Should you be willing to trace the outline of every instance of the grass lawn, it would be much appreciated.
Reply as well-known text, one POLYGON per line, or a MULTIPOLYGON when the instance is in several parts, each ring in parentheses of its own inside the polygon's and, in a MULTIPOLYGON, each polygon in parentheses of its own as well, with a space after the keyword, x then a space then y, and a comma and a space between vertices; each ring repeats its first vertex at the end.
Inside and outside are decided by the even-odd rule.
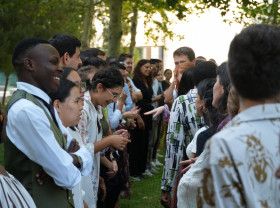
MULTIPOLYGON (((154 174, 153 175, 152 177, 146 176, 144 180, 139 181, 131 182, 131 199, 129 200, 121 200, 120 203, 120 207, 123 208, 158 208, 162 207, 160 203, 160 199, 161 191, 160 187, 161 185, 161 179, 162 175, 163 167, 158 168, 158 173, 154 174)), ((165 151, 161 148, 159 152, 161 155, 165 155, 165 151)), ((161 163, 163 163, 164 158, 158 158, 161 163)))

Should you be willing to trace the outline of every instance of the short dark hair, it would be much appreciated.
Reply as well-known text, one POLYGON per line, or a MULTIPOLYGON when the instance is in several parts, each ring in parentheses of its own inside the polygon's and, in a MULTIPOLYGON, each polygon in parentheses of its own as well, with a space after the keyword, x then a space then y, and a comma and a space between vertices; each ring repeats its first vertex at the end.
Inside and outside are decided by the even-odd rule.
POLYGON ((114 67, 108 67, 98 71, 92 79, 89 84, 90 88, 95 90, 98 83, 100 83, 102 84, 104 88, 112 88, 120 86, 124 87, 124 80, 122 75, 119 70, 114 67))
POLYGON ((246 28, 232 40, 229 51, 228 60, 229 73, 233 84, 241 97, 253 100, 260 100, 273 98, 279 94, 280 90, 280 48, 280 31, 279 27, 270 25, 258 24, 246 28))
POLYGON ((50 44, 48 41, 40 38, 28 38, 19 42, 16 46, 13 53, 12 58, 12 63, 15 68, 15 69, 21 64, 23 64, 23 59, 26 57, 24 57, 29 49, 33 48, 34 47, 39 44, 50 44))
POLYGON ((78 87, 75 83, 69 80, 65 79, 61 79, 57 90, 55 93, 51 93, 50 96, 53 103, 55 100, 59 100, 61 102, 65 102, 65 100, 70 94, 71 89, 74 87, 78 87))
POLYGON ((80 67, 77 72, 78 72, 78 73, 80 77, 82 82, 84 82, 88 80, 87 76, 88 76, 89 73, 96 72, 98 71, 98 68, 94 66, 90 65, 88 65, 86 66, 80 67))
POLYGON ((195 58, 195 54, 192 48, 188 47, 181 47, 177 49, 173 52, 173 57, 176 56, 187 55, 190 61, 193 61, 195 58))
POLYGON ((67 78, 72 71, 77 71, 73 68, 69 67, 62 67, 63 69, 63 71, 61 75, 62 79, 67 79, 67 78))
POLYGON ((108 65, 111 66, 112 66, 118 69, 126 70, 126 67, 124 66, 125 65, 120 62, 112 62, 108 65))
POLYGON ((193 77, 194 85, 197 86, 198 86, 198 83, 204 79, 209 78, 216 78, 216 70, 217 66, 212 62, 208 61, 205 61, 198 64, 194 67, 193 77))
POLYGON ((84 51, 81 51, 81 55, 84 57, 97 57, 98 55, 105 56, 105 52, 100 49, 96 48, 90 48, 84 51))
POLYGON ((189 90, 194 88, 193 74, 194 68, 194 67, 192 67, 187 70, 186 69, 182 75, 179 85, 178 90, 178 96, 187 94, 189 91, 189 90))
POLYGON ((154 64, 162 62, 160 59, 150 59, 150 64, 154 64))
POLYGON ((124 54, 120 54, 119 58, 118 56, 118 61, 122 62, 126 60, 128 58, 132 58, 132 55, 127 54, 123 53, 124 54))
POLYGON ((143 59, 139 61, 136 66, 133 72, 133 78, 137 78, 143 82, 146 79, 148 85, 151 86, 152 86, 153 81, 152 79, 151 72, 150 75, 148 77, 144 77, 141 72, 141 67, 147 63, 150 63, 150 61, 146 59, 143 59))
POLYGON ((105 66, 107 65, 106 61, 105 61, 102 59, 98 57, 88 57, 84 59, 83 62, 83 66, 91 65, 97 67, 95 68, 99 68, 101 66, 105 66))
POLYGON ((58 51, 61 58, 67 51, 69 55, 71 57, 75 54, 76 50, 76 47, 80 48, 79 47, 81 46, 81 42, 75 37, 71 35, 63 34, 57 34, 53 36, 49 39, 50 44, 55 47, 58 51))

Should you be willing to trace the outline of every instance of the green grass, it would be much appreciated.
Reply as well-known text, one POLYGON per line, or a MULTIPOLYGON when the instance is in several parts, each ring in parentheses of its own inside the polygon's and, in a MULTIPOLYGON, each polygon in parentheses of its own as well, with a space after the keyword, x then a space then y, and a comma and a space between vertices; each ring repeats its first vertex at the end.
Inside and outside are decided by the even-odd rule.
MULTIPOLYGON (((129 200, 121 200, 120 203, 120 207, 123 208, 158 208, 162 207, 160 203, 161 187, 160 189, 161 184, 161 180, 163 167, 158 168, 158 173, 154 173, 152 177, 146 176, 144 180, 139 181, 131 182, 131 199, 129 200)), ((163 156, 165 152, 162 150, 158 152, 163 156)), ((163 158, 159 158, 159 162, 163 163, 163 158)))

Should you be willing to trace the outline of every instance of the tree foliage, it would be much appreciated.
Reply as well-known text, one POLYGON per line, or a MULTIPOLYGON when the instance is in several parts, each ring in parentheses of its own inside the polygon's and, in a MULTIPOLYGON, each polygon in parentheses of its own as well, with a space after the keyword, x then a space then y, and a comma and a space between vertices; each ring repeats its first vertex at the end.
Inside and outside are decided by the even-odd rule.
POLYGON ((201 5, 200 5, 202 9, 207 8, 214 7, 220 9, 222 16, 225 16, 228 12, 232 12, 233 16, 233 20, 225 20, 228 22, 236 22, 241 23, 246 25, 254 23, 262 23, 278 25, 280 22, 279 4, 279 0, 262 0, 264 1, 256 0, 236 0, 235 2, 228 0, 200 0, 201 5), (237 5, 237 10, 232 9, 231 5, 237 5))
POLYGON ((1 26, 0 31, 0 70, 8 74, 12 71, 11 60, 11 55, 16 44, 21 40, 28 37, 40 37, 46 39, 57 33, 65 33, 74 35, 81 39, 81 31, 84 7, 85 5, 83 0, 62 0, 58 1, 46 0, 38 0, 34 1, 28 0, 0 0, 0 22, 1 26))

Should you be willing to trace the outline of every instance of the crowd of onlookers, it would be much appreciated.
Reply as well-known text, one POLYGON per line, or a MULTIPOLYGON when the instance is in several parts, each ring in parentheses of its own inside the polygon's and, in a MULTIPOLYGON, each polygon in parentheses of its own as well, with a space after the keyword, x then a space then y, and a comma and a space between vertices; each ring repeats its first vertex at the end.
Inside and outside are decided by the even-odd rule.
POLYGON ((17 90, 10 99, 6 107, 6 115, 2 111, 0 118, 1 139, 5 147, 5 169, 0 167, 0 207, 119 207, 119 199, 131 199, 131 181, 140 181, 158 172, 158 167, 163 166, 161 185, 161 204, 165 207, 280 207, 280 181, 274 176, 279 166, 280 102, 280 30, 277 26, 261 25, 253 25, 245 29, 232 40, 227 61, 219 65, 212 59, 207 60, 202 56, 197 56, 191 47, 181 47, 173 52, 175 70, 164 69, 162 59, 142 59, 134 64, 132 55, 122 54, 117 57, 107 57, 104 51, 93 47, 80 52, 81 43, 76 37, 64 34, 53 35, 48 41, 38 38, 30 38, 23 40, 15 47, 12 62, 18 77, 17 90), (158 160, 158 149, 161 141, 166 151, 163 165, 158 160))

